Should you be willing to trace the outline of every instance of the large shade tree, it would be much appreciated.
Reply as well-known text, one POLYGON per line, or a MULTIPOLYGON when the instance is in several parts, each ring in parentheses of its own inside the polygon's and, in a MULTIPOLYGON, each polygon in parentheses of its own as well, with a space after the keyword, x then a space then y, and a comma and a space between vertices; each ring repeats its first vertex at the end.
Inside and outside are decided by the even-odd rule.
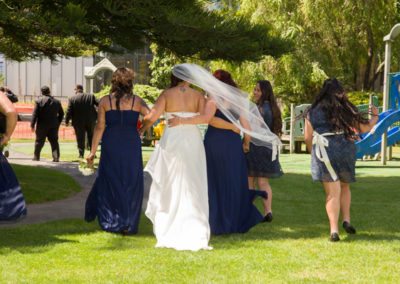
POLYGON ((221 58, 229 60, 238 61, 249 59, 254 60, 265 54, 279 55, 287 50, 288 45, 277 36, 272 35, 264 25, 253 24, 241 17, 225 17, 211 9, 203 1, 189 0, 90 0, 83 1, 72 0, 0 0, 0 52, 4 53, 9 59, 22 60, 43 56, 53 58, 58 55, 73 56, 81 55, 83 50, 92 49, 96 51, 117 52, 124 50, 134 50, 149 42, 155 43, 162 48, 171 51, 178 56, 195 56, 202 59, 210 59, 221 58))

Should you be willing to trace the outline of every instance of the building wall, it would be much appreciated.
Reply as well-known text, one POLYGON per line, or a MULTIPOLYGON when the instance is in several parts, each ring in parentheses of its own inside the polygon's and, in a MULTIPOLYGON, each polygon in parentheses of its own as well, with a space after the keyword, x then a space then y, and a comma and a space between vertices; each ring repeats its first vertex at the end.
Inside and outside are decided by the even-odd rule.
MULTIPOLYGON (((117 67, 128 67, 133 69, 136 74, 134 83, 144 84, 148 84, 150 79, 150 72, 149 65, 153 57, 148 46, 143 48, 135 51, 136 52, 117 55, 100 53, 92 57, 63 58, 59 57, 57 60, 52 62, 48 59, 19 62, 5 59, 5 76, 4 85, 8 86, 13 92, 19 96, 21 101, 31 101, 35 97, 39 96, 41 86, 45 85, 49 86, 54 96, 62 99, 66 99, 74 94, 74 88, 76 84, 82 84, 86 91, 86 81, 84 75, 84 71, 85 67, 92 67, 106 57, 117 67)), ((94 81, 94 92, 100 91, 104 85, 110 84, 112 72, 108 71, 98 73, 94 81)))
POLYGON ((50 87, 53 95, 60 98, 66 98, 74 94, 74 88, 76 84, 85 84, 84 71, 84 67, 92 67, 94 63, 94 57, 79 57, 77 58, 58 58, 58 60, 52 62, 48 59, 36 60, 23 62, 19 62, 5 59, 5 80, 4 84, 10 88, 13 92, 26 101, 30 101, 35 97, 40 95, 40 90, 41 86, 46 85, 50 87))

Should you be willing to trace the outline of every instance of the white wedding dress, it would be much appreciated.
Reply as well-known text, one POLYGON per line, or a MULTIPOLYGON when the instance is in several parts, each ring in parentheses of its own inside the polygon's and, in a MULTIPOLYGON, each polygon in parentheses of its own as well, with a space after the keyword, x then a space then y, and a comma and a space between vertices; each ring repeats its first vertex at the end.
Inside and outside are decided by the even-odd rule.
MULTIPOLYGON (((145 214, 152 221, 154 233, 157 239, 156 247, 164 247, 179 250, 187 250, 196 251, 202 249, 213 249, 208 245, 210 236, 207 179, 206 160, 202 137, 197 125, 179 125, 171 128, 166 127, 162 137, 157 145, 144 170, 150 174, 152 179, 147 207, 145 214)), ((198 114, 189 112, 164 113, 167 121, 172 114, 182 117, 190 117, 198 114)))

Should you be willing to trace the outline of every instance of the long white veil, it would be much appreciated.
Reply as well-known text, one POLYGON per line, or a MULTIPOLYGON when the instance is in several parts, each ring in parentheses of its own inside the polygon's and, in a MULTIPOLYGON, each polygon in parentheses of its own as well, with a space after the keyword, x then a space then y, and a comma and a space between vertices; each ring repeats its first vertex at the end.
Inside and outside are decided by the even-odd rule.
POLYGON ((275 160, 279 149, 282 144, 278 136, 271 131, 264 121, 256 105, 249 100, 248 94, 239 89, 224 83, 217 79, 205 69, 195 64, 184 63, 184 64, 175 65, 172 71, 173 75, 198 87, 206 91, 210 97, 214 100, 218 109, 236 126, 243 132, 251 136, 251 142, 256 145, 267 147, 273 150, 272 160, 275 160), (249 122, 250 129, 244 128, 239 121, 239 116, 244 118, 249 122))

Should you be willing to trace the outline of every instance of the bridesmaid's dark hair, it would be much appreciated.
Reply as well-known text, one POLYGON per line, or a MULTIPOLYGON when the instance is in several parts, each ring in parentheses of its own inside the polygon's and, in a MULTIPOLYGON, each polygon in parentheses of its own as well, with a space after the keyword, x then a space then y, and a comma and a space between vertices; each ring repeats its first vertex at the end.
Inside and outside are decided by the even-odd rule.
POLYGON ((181 82, 183 82, 183 80, 179 78, 178 78, 171 73, 171 79, 170 77, 171 81, 170 88, 175 87, 181 82))
POLYGON ((257 107, 261 108, 265 102, 269 102, 269 103, 271 107, 273 119, 273 125, 271 131, 278 136, 282 134, 282 121, 281 112, 276 101, 276 98, 273 92, 272 86, 270 82, 267 80, 261 80, 256 83, 259 85, 262 94, 258 101, 256 101, 257 107))
POLYGON ((232 78, 231 74, 228 72, 224 70, 220 69, 217 69, 213 74, 214 77, 223 82, 234 87, 237 87, 237 85, 232 78))
POLYGON ((118 111, 120 108, 120 99, 124 96, 128 97, 129 98, 133 97, 133 84, 134 74, 133 70, 130 69, 125 67, 120 67, 113 73, 111 81, 111 93, 113 93, 116 99, 116 107, 118 111))
POLYGON ((360 128, 359 127, 360 124, 366 124, 369 122, 367 112, 359 112, 356 106, 350 102, 345 93, 344 89, 336 78, 332 78, 324 81, 321 91, 316 97, 309 110, 307 113, 319 105, 326 115, 333 127, 332 131, 339 132, 343 131, 346 138, 357 138, 356 130, 360 128))

